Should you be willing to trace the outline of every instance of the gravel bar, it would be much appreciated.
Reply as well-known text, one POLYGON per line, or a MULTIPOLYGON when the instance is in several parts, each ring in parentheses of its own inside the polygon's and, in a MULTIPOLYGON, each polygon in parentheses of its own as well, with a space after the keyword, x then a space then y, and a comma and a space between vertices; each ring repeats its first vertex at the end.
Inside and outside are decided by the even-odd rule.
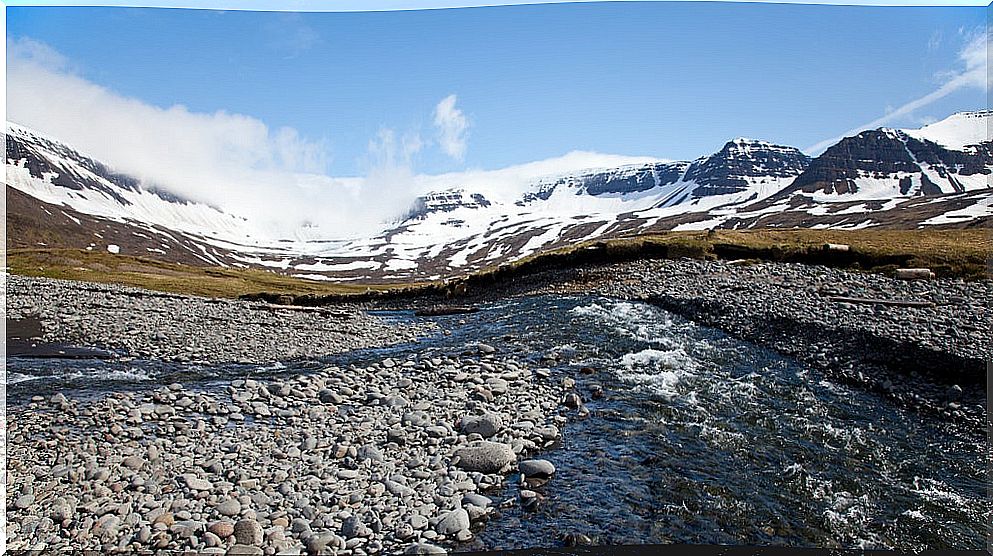
POLYGON ((437 330, 432 323, 403 324, 389 323, 351 307, 336 307, 332 310, 304 310, 276 307, 263 303, 170 294, 123 286, 7 275, 7 319, 37 318, 41 320, 45 342, 106 349, 134 357, 184 363, 268 363, 299 358, 317 357, 360 349, 410 342, 437 330))
POLYGON ((472 541, 475 532, 502 506, 533 503, 540 498, 531 489, 505 500, 499 494, 515 470, 543 483, 555 470, 546 460, 530 461, 529 456, 556 443, 568 416, 584 415, 585 407, 571 403, 572 382, 556 383, 546 371, 535 370, 483 343, 452 354, 422 352, 401 361, 387 358, 365 367, 327 368, 315 373, 271 381, 233 380, 225 393, 213 393, 173 384, 144 393, 112 393, 97 401, 79 402, 59 393, 49 398, 39 397, 7 413, 8 486, 7 549, 55 553, 77 551, 221 554, 431 554, 472 541))

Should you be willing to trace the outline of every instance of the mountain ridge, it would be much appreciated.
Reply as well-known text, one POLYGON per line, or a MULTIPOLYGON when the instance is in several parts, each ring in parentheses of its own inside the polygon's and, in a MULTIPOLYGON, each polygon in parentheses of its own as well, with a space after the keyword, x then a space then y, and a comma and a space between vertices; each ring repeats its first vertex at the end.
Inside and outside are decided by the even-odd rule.
POLYGON ((958 113, 917 130, 878 128, 844 138, 814 158, 791 146, 742 137, 727 141, 718 151, 691 161, 658 161, 576 172, 531 180, 515 195, 494 198, 460 183, 418 197, 400 221, 372 237, 349 240, 265 240, 245 235, 245 219, 178 196, 111 169, 58 140, 15 124, 8 124, 6 165, 9 209, 33 217, 7 219, 11 247, 34 247, 54 241, 90 249, 111 249, 192 264, 260 268, 315 280, 438 279, 509 261, 576 242, 673 230, 773 227, 852 228, 877 227, 989 227, 993 211, 990 205, 993 144, 982 131, 990 125, 991 113, 987 110, 958 113), (47 225, 64 236, 42 233, 47 225), (104 240, 111 229, 118 244, 104 240))

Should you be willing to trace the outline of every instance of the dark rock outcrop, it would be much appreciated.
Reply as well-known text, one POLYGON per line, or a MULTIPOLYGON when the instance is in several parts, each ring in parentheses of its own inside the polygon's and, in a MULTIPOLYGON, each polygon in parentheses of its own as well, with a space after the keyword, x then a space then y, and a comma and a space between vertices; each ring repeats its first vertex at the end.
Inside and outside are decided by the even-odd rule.
MULTIPOLYGON (((810 158, 794 147, 782 146, 749 139, 736 139, 725 144, 717 153, 691 162, 672 162, 648 164, 640 167, 613 170, 589 174, 576 178, 564 178, 555 184, 572 183, 580 186, 577 194, 601 195, 606 194, 627 194, 641 192, 679 182, 695 182, 691 197, 696 198, 742 192, 750 186, 748 178, 762 178, 775 179, 795 177, 801 174, 810 162, 810 158)), ((680 202, 687 198, 679 197, 680 202)))
POLYGON ((673 162, 648 164, 639 168, 622 171, 611 171, 592 174, 580 178, 582 187, 588 195, 618 194, 626 194, 646 191, 656 187, 672 184, 680 180, 688 166, 688 162, 673 162))
POLYGON ((958 177, 980 174, 990 175, 990 167, 993 163, 993 142, 985 142, 966 150, 951 150, 931 141, 917 139, 898 130, 876 129, 843 139, 812 161, 807 169, 787 188, 774 197, 781 198, 797 192, 836 194, 855 193, 859 191, 858 178, 898 179, 901 194, 934 195, 945 193, 960 193, 966 190, 958 177), (944 183, 935 183, 934 175, 938 177, 944 183))
POLYGON ((696 181, 699 185, 693 191, 693 198, 736 193, 746 190, 750 182, 745 178, 788 178, 801 175, 810 163, 810 157, 795 148, 746 139, 736 139, 725 144, 721 150, 711 156, 694 162, 687 171, 684 181, 696 181))

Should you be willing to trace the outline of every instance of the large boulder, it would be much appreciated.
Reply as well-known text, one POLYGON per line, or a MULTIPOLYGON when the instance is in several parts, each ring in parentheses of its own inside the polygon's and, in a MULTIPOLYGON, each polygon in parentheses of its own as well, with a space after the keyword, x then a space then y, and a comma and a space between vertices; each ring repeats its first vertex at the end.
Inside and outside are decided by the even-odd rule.
POLYGON ((461 419, 461 429, 464 434, 471 434, 475 433, 479 434, 484 438, 489 438, 500 432, 504 426, 501 417, 495 413, 486 413, 479 416, 466 416, 461 419))
POLYGON ((238 544, 252 546, 261 546, 263 542, 263 530, 259 523, 254 520, 248 519, 244 519, 235 524, 233 530, 233 534, 238 544))
POLYGON ((455 454, 459 459, 457 466, 462 469, 470 472, 495 473, 503 471, 516 461, 516 456, 510 445, 486 441, 477 441, 456 451, 455 454))
POLYGON ((462 531, 468 530, 470 526, 470 517, 465 509, 460 508, 449 512, 443 516, 437 524, 436 531, 440 534, 448 536, 453 536, 462 531))

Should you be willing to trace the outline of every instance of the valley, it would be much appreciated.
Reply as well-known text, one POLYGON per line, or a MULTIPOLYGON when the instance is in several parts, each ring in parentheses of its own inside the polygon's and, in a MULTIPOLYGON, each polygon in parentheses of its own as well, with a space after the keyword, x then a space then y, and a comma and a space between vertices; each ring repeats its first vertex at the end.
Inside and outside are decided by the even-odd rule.
POLYGON ((701 543, 918 549, 981 546, 989 512, 984 486, 985 356, 989 353, 993 151, 988 112, 961 113, 917 130, 873 129, 842 140, 814 158, 792 147, 739 137, 697 160, 649 162, 565 173, 484 171, 469 181, 436 175, 396 218, 370 237, 328 237, 314 223, 276 236, 253 221, 119 172, 57 140, 13 124, 7 133, 7 318, 14 352, 7 373, 11 474, 19 489, 8 507, 10 547, 40 550, 79 546, 106 551, 189 549, 205 553, 351 554, 410 553, 585 545, 701 543), (928 268, 931 280, 898 280, 897 268, 928 268), (920 455, 911 476, 897 470, 920 455))

